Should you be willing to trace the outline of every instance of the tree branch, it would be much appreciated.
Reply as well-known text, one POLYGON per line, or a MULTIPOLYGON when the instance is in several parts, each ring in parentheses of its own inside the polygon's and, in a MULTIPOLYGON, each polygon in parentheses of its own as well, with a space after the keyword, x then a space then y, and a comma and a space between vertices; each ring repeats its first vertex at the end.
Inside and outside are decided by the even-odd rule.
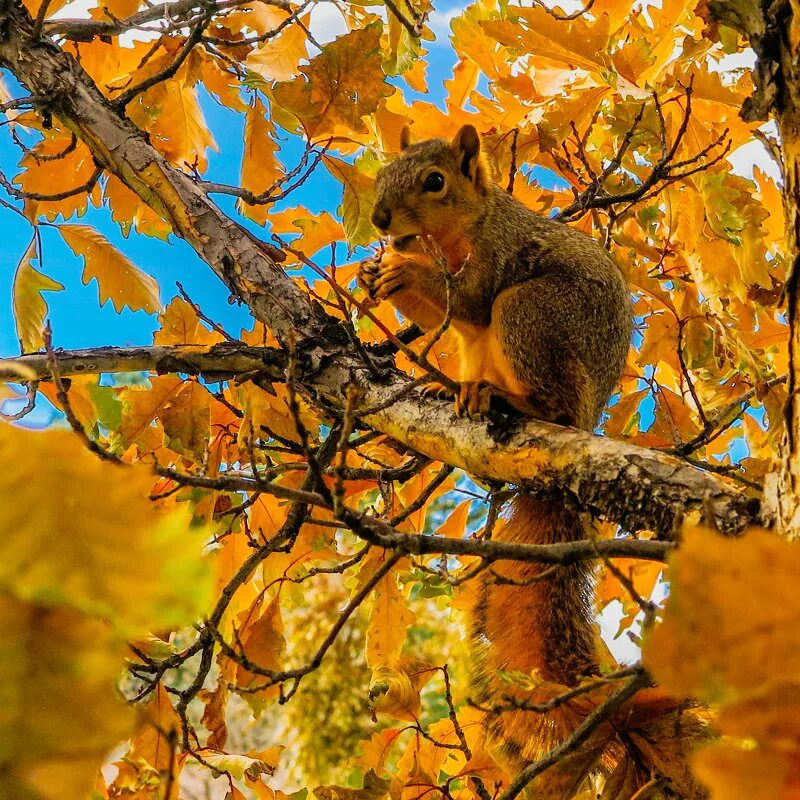
MULTIPOLYGON (((232 376, 255 372, 272 380, 283 382, 287 359, 285 352, 272 348, 247 346, 241 343, 226 342, 207 347, 187 345, 140 347, 103 347, 91 349, 53 352, 61 377, 89 374, 116 373, 146 371, 158 374, 179 373, 202 375, 208 379, 224 380, 232 376)), ((0 364, 0 382, 20 383, 20 372, 7 365, 20 365, 32 371, 32 379, 47 379, 51 377, 47 354, 36 353, 3 360, 0 364)))

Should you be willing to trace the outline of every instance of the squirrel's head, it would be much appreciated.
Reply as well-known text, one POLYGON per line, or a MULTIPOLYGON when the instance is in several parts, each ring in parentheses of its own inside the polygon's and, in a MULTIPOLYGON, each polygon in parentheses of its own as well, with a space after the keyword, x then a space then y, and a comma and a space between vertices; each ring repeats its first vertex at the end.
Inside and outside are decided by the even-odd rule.
POLYGON ((473 125, 463 125, 452 140, 432 139, 411 145, 409 128, 405 127, 401 135, 401 155, 377 173, 376 198, 371 217, 372 222, 381 235, 390 237, 395 247, 401 249, 419 235, 431 237, 444 246, 478 219, 485 207, 485 197, 491 182, 489 168, 481 149, 480 137, 473 125))

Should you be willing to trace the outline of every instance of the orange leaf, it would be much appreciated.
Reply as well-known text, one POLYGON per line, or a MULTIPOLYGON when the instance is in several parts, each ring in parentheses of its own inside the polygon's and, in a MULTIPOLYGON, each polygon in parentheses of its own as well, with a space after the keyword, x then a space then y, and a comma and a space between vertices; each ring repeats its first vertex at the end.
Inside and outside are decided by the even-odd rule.
POLYGON ((336 126, 340 125, 356 133, 368 133, 362 117, 375 111, 381 98, 393 92, 386 83, 381 64, 380 48, 381 22, 349 33, 324 46, 321 53, 312 59, 308 65, 300 68, 303 78, 276 84, 272 93, 274 101, 298 119, 309 139, 333 133, 336 126))
POLYGON ((795 682, 800 672, 800 607, 793 577, 800 569, 800 544, 789 542, 767 532, 754 530, 739 539, 727 539, 705 530, 689 528, 684 534, 681 548, 670 561, 671 592, 662 623, 648 636, 644 651, 645 663, 661 684, 674 694, 698 696, 708 701, 734 700, 782 682, 795 682))
MULTIPOLYGON (((277 671, 281 669, 285 644, 279 596, 277 594, 261 613, 263 601, 260 595, 249 609, 238 616, 238 628, 237 637, 242 643, 242 651, 250 662, 264 669, 277 671)), ((250 707, 254 716, 258 718, 263 711, 279 693, 279 686, 275 685, 255 692, 246 692, 241 695, 250 707)), ((254 673, 241 665, 237 665, 235 682, 237 687, 245 689, 261 685, 268 682, 268 678, 254 673)))
POLYGON ((192 344, 210 346, 225 341, 225 337, 215 331, 210 331, 204 326, 193 307, 181 297, 175 297, 158 318, 161 328, 155 332, 153 341, 154 345, 169 345, 192 344))
POLYGON ((133 310, 143 310, 152 314, 161 308, 158 284, 153 278, 139 270, 127 257, 113 246, 105 237, 89 226, 70 224, 62 224, 57 227, 64 240, 76 256, 82 256, 84 260, 83 283, 87 284, 93 279, 97 280, 99 298, 101 307, 109 298, 118 314, 126 306, 133 310))
MULTIPOLYGON (((308 38, 303 25, 294 22, 283 30, 278 36, 266 40, 248 55, 245 64, 268 81, 287 81, 297 76, 301 69, 299 65, 308 57, 308 38)), ((267 12, 274 16, 275 22, 270 25, 269 30, 274 30, 280 22, 288 16, 287 12, 272 8, 267 12)), ((309 20, 308 14, 300 19, 306 26, 309 20)), ((267 9, 266 5, 258 3, 252 6, 267 9)), ((261 25, 260 32, 263 36, 265 26, 261 25)))

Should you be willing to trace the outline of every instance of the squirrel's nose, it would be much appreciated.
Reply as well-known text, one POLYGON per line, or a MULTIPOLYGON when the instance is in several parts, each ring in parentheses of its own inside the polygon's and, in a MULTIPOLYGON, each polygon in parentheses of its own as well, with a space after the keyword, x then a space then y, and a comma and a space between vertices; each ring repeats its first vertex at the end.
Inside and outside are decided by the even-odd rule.
POLYGON ((391 223, 391 209, 380 204, 372 210, 371 220, 374 226, 378 229, 384 232, 388 229, 391 223))

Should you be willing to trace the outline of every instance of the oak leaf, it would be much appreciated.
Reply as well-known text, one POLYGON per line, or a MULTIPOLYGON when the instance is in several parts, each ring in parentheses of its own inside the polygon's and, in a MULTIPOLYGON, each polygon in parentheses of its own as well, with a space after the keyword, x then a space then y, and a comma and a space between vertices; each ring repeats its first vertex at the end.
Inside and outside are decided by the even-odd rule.
POLYGON ((66 243, 76 256, 81 256, 84 260, 83 283, 87 284, 94 278, 97 282, 100 306, 110 299, 118 314, 126 306, 134 311, 143 310, 152 314, 161 309, 158 284, 153 278, 140 270, 122 253, 118 250, 102 235, 89 226, 70 224, 62 224, 58 229, 66 243))
POLYGON ((606 52, 609 39, 609 19, 605 13, 592 23, 582 16, 567 22, 557 20, 539 5, 529 8, 509 5, 506 10, 507 19, 494 21, 490 20, 481 22, 481 27, 492 37, 502 44, 513 49, 517 52, 535 54, 537 58, 553 62, 568 69, 580 68, 590 72, 606 68, 607 60, 606 52))
MULTIPOLYGON (((253 105, 249 106, 245 118, 244 141, 244 151, 241 172, 241 187, 257 195, 264 193, 280 180, 284 172, 283 168, 276 155, 279 149, 275 139, 275 130, 272 121, 266 118, 265 109, 260 100, 256 100, 253 105)), ((251 205, 241 200, 236 203, 241 213, 259 224, 264 225, 269 212, 270 204, 261 204, 251 205)))
POLYGON ((397 585, 397 576, 390 572, 379 581, 374 591, 374 599, 370 613, 366 644, 366 663, 374 669, 381 665, 396 665, 404 645, 408 628, 416 621, 416 615, 407 607, 405 598, 397 585))
POLYGON ((158 317, 160 328, 155 333, 153 339, 153 345, 171 345, 192 344, 210 346, 225 341, 224 336, 216 331, 209 331, 203 324, 193 306, 180 297, 175 297, 158 317))
POLYGON ((386 83, 381 65, 380 46, 381 24, 376 23, 339 37, 324 47, 321 53, 312 59, 309 64, 300 68, 302 79, 276 84, 272 91, 273 100, 297 118, 309 139, 318 139, 325 134, 332 134, 336 125, 341 125, 355 133, 368 133, 361 117, 374 112, 381 98, 391 94, 392 90, 386 83))
POLYGON ((165 80, 148 90, 128 106, 128 114, 137 124, 148 131, 152 143, 174 166, 183 167, 187 164, 195 166, 199 172, 205 172, 208 166, 207 149, 219 150, 202 112, 194 82, 186 75, 183 79, 177 77, 165 80))
POLYGON ((197 381, 189 380, 184 382, 174 395, 165 400, 159 411, 159 417, 163 425, 170 449, 192 456, 197 461, 202 461, 210 440, 210 421, 212 397, 208 390, 197 381))
POLYGON ((378 777, 371 769, 364 777, 364 788, 357 789, 332 785, 316 787, 313 791, 314 795, 321 800, 380 800, 388 795, 389 789, 389 781, 378 777))
MULTIPOLYGON (((281 670, 285 644, 284 633, 279 596, 277 595, 262 608, 264 602, 262 597, 258 597, 250 608, 237 617, 237 638, 242 644, 242 651, 250 663, 267 670, 277 671, 281 670)), ((264 710, 279 693, 279 686, 275 684, 267 688, 241 693, 250 710, 257 719, 264 710)), ((235 683, 239 689, 249 689, 269 682, 269 678, 252 672, 245 666, 237 664, 235 683)))
MULTIPOLYGON (((261 43, 248 55, 245 61, 246 66, 267 81, 289 81, 302 71, 300 64, 308 57, 308 44, 307 25, 309 21, 309 15, 305 15, 287 26, 276 36, 261 43)), ((289 17, 288 13, 280 9, 270 7, 260 3, 253 3, 250 7, 257 10, 254 28, 262 36, 270 30, 274 30, 289 17)))
POLYGON ((373 667, 369 690, 370 703, 376 711, 398 719, 418 721, 421 709, 420 691, 433 675, 435 669, 431 664, 406 657, 400 657, 391 663, 381 663, 373 667))
POLYGON ((343 184, 342 202, 338 210, 343 219, 343 225, 348 244, 351 248, 369 243, 377 237, 370 218, 375 199, 374 180, 380 165, 366 154, 353 164, 326 154, 323 158, 323 162, 333 176, 343 184))
MULTIPOLYGON (((92 176, 96 168, 96 164, 87 146, 80 141, 70 152, 72 141, 68 131, 61 129, 43 132, 45 137, 20 160, 20 166, 24 169, 13 179, 24 191, 49 196, 56 195, 85 184, 92 176), (53 168, 53 158, 63 153, 62 157, 56 158, 57 169, 53 168)), ((89 201, 95 206, 100 205, 100 186, 96 183, 89 193, 85 192, 72 195, 60 200, 49 200, 27 201, 26 205, 30 218, 34 219, 40 215, 52 221, 60 215, 65 219, 86 213, 89 201)))

